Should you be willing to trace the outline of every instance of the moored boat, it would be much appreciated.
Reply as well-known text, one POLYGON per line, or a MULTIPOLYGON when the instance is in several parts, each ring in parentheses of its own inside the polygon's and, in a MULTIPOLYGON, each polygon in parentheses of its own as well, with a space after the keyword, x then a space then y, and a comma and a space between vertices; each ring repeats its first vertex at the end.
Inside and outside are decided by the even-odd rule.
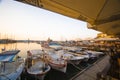
POLYGON ((51 48, 53 48, 55 50, 61 50, 63 46, 60 45, 60 44, 53 42, 49 42, 48 46, 51 48))
POLYGON ((97 58, 101 55, 104 55, 106 53, 96 51, 86 50, 84 53, 89 55, 89 57, 95 59, 93 58, 97 58))
POLYGON ((10 51, 5 51, 1 53, 0 54, 0 80, 16 80, 18 77, 19 79, 19 77, 22 72, 24 68, 24 60, 20 57, 16 55, 21 51, 19 50, 12 50, 10 51))
POLYGON ((26 61, 27 65, 27 73, 31 75, 32 77, 33 75, 36 79, 43 80, 44 80, 44 78, 48 71, 49 73, 50 69, 50 66, 45 62, 46 60, 44 58, 43 52, 40 50, 32 50, 27 52, 27 57, 26 61))
POLYGON ((67 62, 65 60, 59 59, 54 59, 52 58, 48 60, 48 63, 52 68, 65 73, 67 68, 67 62))
POLYGON ((37 79, 42 80, 44 80, 44 78, 47 73, 50 69, 50 66, 45 64, 43 61, 36 61, 38 62, 34 62, 36 63, 34 64, 29 68, 27 70, 28 74, 32 75, 33 76, 37 79))
POLYGON ((82 61, 85 59, 88 59, 90 57, 87 55, 82 55, 70 52, 68 51, 62 50, 57 52, 59 53, 57 54, 60 54, 62 58, 63 59, 67 61, 68 63, 77 64, 77 65, 82 61))
POLYGON ((67 68, 67 61, 61 58, 61 56, 55 52, 48 52, 49 57, 48 55, 49 58, 48 59, 48 63, 52 68, 65 73, 67 68))

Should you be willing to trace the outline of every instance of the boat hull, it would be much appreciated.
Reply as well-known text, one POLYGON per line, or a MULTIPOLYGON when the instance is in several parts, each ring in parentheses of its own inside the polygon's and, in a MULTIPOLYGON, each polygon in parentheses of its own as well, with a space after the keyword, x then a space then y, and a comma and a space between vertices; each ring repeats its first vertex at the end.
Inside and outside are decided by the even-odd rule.
POLYGON ((0 80, 15 80, 19 77, 22 72, 24 68, 24 63, 21 63, 17 69, 11 73, 7 74, 7 75, 3 73, 0 73, 0 80), (4 75, 5 75, 5 76, 4 77, 4 75))
POLYGON ((49 65, 45 65, 44 69, 43 67, 39 67, 40 62, 36 67, 33 67, 34 65, 27 69, 27 73, 32 76, 36 78, 36 79, 43 80, 44 80, 44 78, 48 71, 50 71, 50 66, 49 65))
POLYGON ((51 61, 49 61, 49 65, 54 69, 65 73, 67 69, 67 62, 66 62, 63 64, 54 63, 51 61))

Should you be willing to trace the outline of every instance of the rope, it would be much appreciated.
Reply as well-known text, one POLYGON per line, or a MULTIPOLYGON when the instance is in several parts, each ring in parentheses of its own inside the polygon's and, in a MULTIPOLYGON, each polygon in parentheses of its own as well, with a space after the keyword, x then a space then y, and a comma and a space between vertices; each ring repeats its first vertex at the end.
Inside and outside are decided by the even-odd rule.
POLYGON ((77 69, 81 71, 83 69, 81 69, 75 65, 75 64, 70 61, 70 65, 71 64, 77 69))

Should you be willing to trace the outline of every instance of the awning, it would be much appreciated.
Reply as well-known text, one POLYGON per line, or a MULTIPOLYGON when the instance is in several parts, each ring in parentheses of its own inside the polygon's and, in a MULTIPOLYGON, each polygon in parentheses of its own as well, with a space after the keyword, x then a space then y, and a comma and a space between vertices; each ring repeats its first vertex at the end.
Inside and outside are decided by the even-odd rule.
POLYGON ((14 61, 16 54, 17 54, 21 51, 19 50, 10 50, 12 51, 7 51, 0 53, 0 62, 10 62, 14 61))
POLYGON ((0 62, 12 62, 14 59, 15 55, 13 54, 5 55, 6 54, 1 55, 3 54, 0 54, 0 62))
POLYGON ((18 1, 32 5, 48 10, 61 14, 66 16, 80 20, 85 21, 89 23, 88 26, 88 28, 91 28, 96 30, 101 31, 108 34, 113 35, 118 35, 119 37, 120 33, 120 0, 15 0, 18 1))

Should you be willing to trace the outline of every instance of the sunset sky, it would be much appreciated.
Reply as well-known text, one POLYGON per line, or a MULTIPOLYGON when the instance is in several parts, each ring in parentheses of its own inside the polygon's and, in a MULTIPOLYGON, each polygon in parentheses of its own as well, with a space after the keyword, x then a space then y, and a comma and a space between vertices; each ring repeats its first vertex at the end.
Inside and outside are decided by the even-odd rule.
POLYGON ((16 39, 29 39, 27 38, 34 40, 45 40, 49 37, 54 40, 68 40, 81 39, 92 38, 96 37, 97 33, 100 33, 96 31, 91 29, 87 29, 87 24, 84 22, 74 19, 58 14, 39 8, 29 5, 21 3, 16 1, 10 0, 0 0, 0 38, 6 37, 5 36, 16 39))

